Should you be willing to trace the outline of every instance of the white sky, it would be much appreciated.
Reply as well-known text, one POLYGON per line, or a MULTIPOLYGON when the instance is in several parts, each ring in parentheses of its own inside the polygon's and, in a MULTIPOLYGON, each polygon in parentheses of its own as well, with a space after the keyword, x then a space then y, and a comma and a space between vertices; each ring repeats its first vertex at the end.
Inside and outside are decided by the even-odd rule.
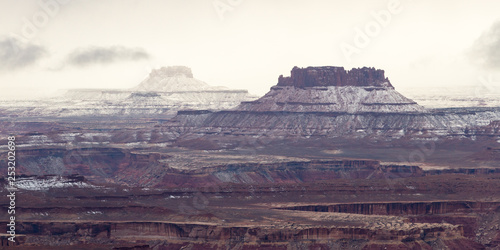
MULTIPOLYGON (((383 69, 397 90, 418 86, 455 86, 479 84, 478 78, 489 74, 498 75, 500 65, 472 64, 469 54, 476 40, 500 20, 500 0, 469 1, 461 0, 247 0, 65 0, 66 5, 53 0, 45 0, 41 2, 52 3, 49 14, 36 0, 0 0, 0 46, 0 68, 0 98, 16 98, 32 96, 33 92, 46 93, 57 89, 76 88, 128 88, 139 84, 153 68, 175 65, 191 66, 195 77, 210 84, 248 90, 261 96, 276 84, 279 74, 288 75, 293 66, 343 66, 347 68, 367 66, 383 69), (400 2, 400 13, 391 14, 391 19, 368 43, 348 60, 340 49, 342 44, 355 45, 356 28, 363 30, 375 21, 372 12, 387 11, 391 2, 400 2), (21 45, 21 52, 12 54, 4 41, 12 41, 14 36, 21 45), (23 31, 27 30, 26 19, 35 25, 36 31, 23 38, 23 31), (220 13, 214 7, 214 3, 225 4, 233 9, 220 13), (135 53, 142 53, 140 57, 134 57, 135 53), (107 50, 113 50, 109 54, 103 53, 107 50)), ((489 40, 500 41, 500 32, 493 33, 489 40)))

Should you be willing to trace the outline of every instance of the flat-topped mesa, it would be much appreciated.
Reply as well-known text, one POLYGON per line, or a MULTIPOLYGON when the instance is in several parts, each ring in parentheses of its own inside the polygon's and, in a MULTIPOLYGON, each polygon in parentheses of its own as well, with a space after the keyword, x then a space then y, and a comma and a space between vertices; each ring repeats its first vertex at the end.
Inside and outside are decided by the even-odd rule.
POLYGON ((162 67, 158 69, 153 69, 147 78, 142 81, 139 85, 130 89, 134 91, 159 92, 168 92, 191 91, 221 90, 221 87, 217 87, 211 86, 204 82, 196 79, 193 75, 191 68, 184 66, 171 66, 167 67, 162 67))
POLYGON ((277 86, 292 86, 301 88, 308 87, 341 86, 379 87, 388 87, 393 88, 388 78, 385 77, 384 70, 366 67, 360 68, 354 68, 347 72, 343 67, 326 66, 322 67, 312 67, 302 68, 294 67, 291 72, 291 77, 285 77, 280 75, 277 86))
POLYGON ((171 66, 167 67, 163 67, 159 69, 155 69, 150 73, 150 77, 174 77, 183 76, 187 78, 193 78, 193 74, 191 70, 191 68, 184 66, 171 66))

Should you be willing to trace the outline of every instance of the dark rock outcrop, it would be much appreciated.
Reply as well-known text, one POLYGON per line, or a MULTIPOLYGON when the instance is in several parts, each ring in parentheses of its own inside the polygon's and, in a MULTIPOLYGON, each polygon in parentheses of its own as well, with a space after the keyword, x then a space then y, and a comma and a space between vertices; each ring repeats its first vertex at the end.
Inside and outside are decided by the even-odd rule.
POLYGON ((354 68, 348 72, 342 67, 324 66, 326 67, 313 67, 301 68, 295 67, 292 69, 290 77, 284 77, 280 75, 277 86, 313 87, 330 86, 363 86, 386 87, 392 87, 391 83, 384 75, 384 71, 378 69, 365 67, 361 68, 354 68))

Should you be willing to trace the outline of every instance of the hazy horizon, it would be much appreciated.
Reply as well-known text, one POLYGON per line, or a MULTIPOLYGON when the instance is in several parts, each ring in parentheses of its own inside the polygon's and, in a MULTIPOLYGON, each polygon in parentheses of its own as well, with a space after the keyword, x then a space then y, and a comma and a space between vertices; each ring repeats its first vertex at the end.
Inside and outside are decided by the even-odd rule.
POLYGON ((179 2, 175 1, 153 1, 113 0, 107 1, 55 0, 15 2, 0 0, 1 15, 0 30, 0 82, 2 99, 18 99, 31 96, 35 93, 49 93, 61 89, 84 88, 130 88, 139 84, 152 69, 164 66, 183 65, 191 68, 195 77, 212 85, 247 90, 256 95, 263 95, 276 83, 279 75, 289 75, 293 66, 341 66, 347 69, 366 66, 383 69, 397 90, 425 86, 430 87, 485 86, 494 90, 500 82, 500 19, 497 12, 500 2, 486 1, 479 4, 464 0, 439 2, 403 0, 365 1, 270 1, 220 0, 179 2))

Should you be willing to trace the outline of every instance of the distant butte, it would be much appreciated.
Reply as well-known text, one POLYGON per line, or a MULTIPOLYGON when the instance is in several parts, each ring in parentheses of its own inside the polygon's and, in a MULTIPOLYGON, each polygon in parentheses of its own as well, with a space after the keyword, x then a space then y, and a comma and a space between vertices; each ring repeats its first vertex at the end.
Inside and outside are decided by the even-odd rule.
POLYGON ((152 76, 173 77, 184 76, 188 78, 193 78, 193 74, 191 68, 184 66, 170 66, 168 67, 163 67, 159 69, 155 69, 149 74, 152 76))
POLYGON ((304 68, 294 67, 291 72, 291 77, 285 77, 280 75, 277 86, 292 86, 301 88, 306 87, 341 86, 356 86, 363 87, 361 86, 384 87, 392 87, 391 83, 384 75, 384 70, 366 67, 360 68, 354 68, 347 72, 343 67, 327 66, 322 67, 310 67, 304 68))
MULTIPOLYGON (((174 129, 179 129, 179 135, 183 131, 189 131, 184 138, 192 138, 196 136, 203 136, 216 144, 224 140, 224 145, 251 142, 254 138, 265 137, 268 142, 291 138, 336 138, 340 141, 354 141, 360 139, 379 142, 384 141, 389 143, 398 140, 424 141, 454 138, 465 138, 471 136, 471 127, 484 132, 484 134, 493 134, 496 129, 483 127, 493 121, 500 120, 500 111, 496 110, 455 110, 451 109, 435 110, 426 109, 397 91, 385 75, 383 70, 368 67, 356 68, 347 71, 342 67, 327 66, 321 67, 292 68, 290 77, 279 76, 277 85, 271 87, 268 93, 256 100, 242 103, 233 109, 215 112, 179 111, 173 123, 164 125, 174 129)), ((182 142, 182 138, 178 140, 179 145, 187 145, 182 142)), ((478 134, 483 132, 473 132, 478 134)))

